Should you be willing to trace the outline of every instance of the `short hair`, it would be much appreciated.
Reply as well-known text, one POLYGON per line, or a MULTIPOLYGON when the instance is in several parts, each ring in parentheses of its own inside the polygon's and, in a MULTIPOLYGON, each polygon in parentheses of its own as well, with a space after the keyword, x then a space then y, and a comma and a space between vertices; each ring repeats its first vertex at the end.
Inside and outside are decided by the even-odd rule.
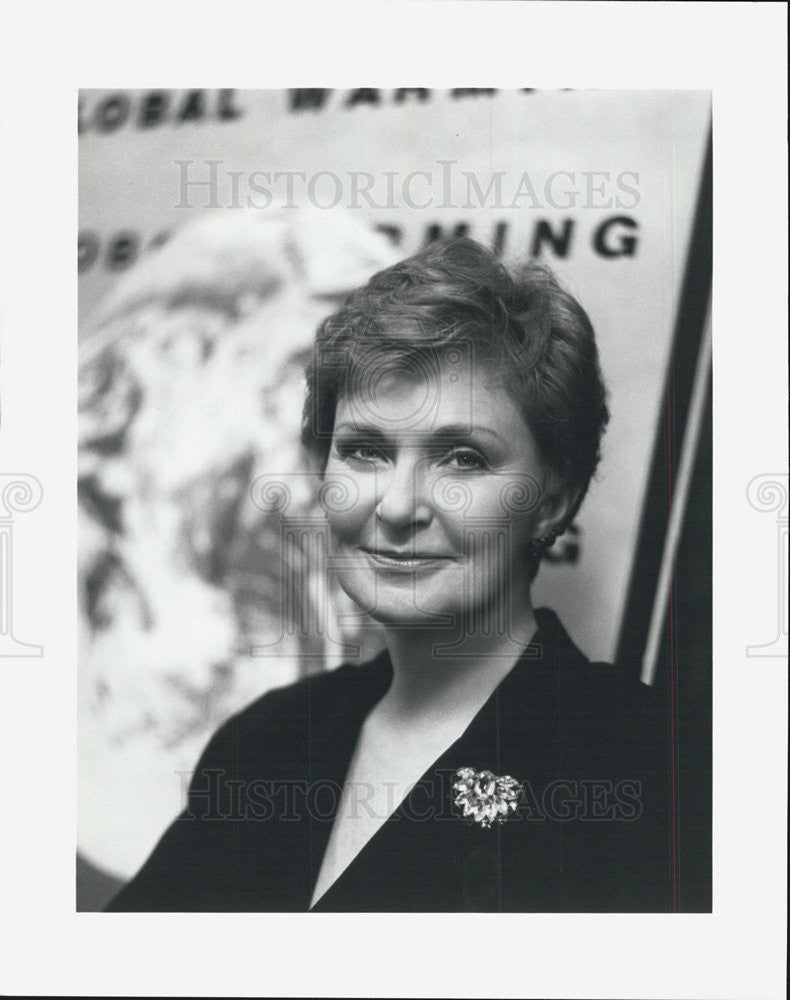
POLYGON ((313 356, 306 373, 307 389, 302 428, 302 443, 321 470, 325 469, 338 401, 352 387, 364 386, 374 376, 370 362, 379 374, 429 350, 440 358, 461 344, 471 345, 474 361, 496 377, 520 409, 551 476, 553 489, 566 491, 576 499, 561 529, 574 517, 599 462, 601 438, 609 417, 592 324, 579 302, 560 283, 548 266, 531 259, 509 271, 492 252, 469 238, 432 242, 418 253, 374 275, 366 285, 350 293, 342 306, 318 327, 313 356))

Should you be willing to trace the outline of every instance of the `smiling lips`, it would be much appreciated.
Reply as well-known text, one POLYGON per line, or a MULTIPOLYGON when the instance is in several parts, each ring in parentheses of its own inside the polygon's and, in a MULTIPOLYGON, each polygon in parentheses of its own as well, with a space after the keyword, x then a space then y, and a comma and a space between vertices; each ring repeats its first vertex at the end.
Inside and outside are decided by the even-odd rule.
POLYGON ((371 561, 383 568, 398 570, 410 570, 431 568, 450 561, 450 557, 425 553, 410 553, 393 551, 373 550, 362 548, 363 552, 369 557, 371 561))

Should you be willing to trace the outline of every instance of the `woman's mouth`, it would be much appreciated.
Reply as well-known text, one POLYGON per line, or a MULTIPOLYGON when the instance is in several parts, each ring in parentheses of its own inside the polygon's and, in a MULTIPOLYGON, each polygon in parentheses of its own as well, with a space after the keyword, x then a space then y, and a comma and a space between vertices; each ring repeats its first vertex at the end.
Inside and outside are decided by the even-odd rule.
POLYGON ((363 548, 361 549, 373 564, 380 567, 393 570, 408 571, 422 570, 436 568, 451 561, 450 557, 428 553, 399 552, 392 550, 374 550, 363 548))

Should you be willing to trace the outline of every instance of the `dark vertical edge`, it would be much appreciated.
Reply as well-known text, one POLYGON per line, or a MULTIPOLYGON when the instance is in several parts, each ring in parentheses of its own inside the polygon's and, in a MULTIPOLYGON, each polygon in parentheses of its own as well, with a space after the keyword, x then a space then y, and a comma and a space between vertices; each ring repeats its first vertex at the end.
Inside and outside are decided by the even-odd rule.
MULTIPOLYGON (((712 907, 712 490, 712 390, 710 373, 706 385, 705 411, 681 531, 659 651, 654 684, 666 705, 666 736, 669 795, 667 819, 670 849, 667 863, 675 912, 710 912, 712 907)), ((636 675, 640 674, 672 505, 674 487, 686 428, 711 291, 712 263, 712 136, 709 132, 654 446, 637 547, 615 661, 636 675)))
POLYGON ((636 556, 633 563, 625 610, 620 630, 615 661, 630 670, 639 673, 653 607, 671 507, 674 484, 688 415, 698 356, 704 329, 711 285, 712 263, 712 137, 709 131, 697 202, 658 423, 646 493, 639 530, 636 556))
POLYGON ((665 625, 663 653, 659 660, 656 684, 666 692, 672 720, 672 757, 675 767, 674 798, 676 806, 674 832, 677 891, 677 909, 681 912, 710 912, 712 903, 711 884, 712 872, 712 547, 712 386, 709 376, 706 388, 706 402, 697 456, 676 563, 672 592, 672 620, 665 625))

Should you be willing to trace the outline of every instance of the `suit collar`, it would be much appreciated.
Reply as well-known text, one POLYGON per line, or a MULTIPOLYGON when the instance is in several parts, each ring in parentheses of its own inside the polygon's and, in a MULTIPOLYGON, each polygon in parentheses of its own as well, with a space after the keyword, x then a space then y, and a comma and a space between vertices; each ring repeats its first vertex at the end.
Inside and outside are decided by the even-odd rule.
MULTIPOLYGON (((468 839, 468 828, 452 810, 452 785, 455 773, 461 767, 490 770, 499 775, 512 772, 519 779, 525 756, 544 755, 556 741, 556 720, 546 713, 546 699, 556 697, 564 672, 582 667, 589 662, 571 640, 555 613, 547 609, 536 609, 538 627, 533 640, 461 734, 426 771, 418 783, 313 908, 317 911, 356 909, 373 875, 378 876, 404 848, 404 838, 428 851, 434 827, 427 821, 416 825, 414 820, 431 814, 446 832, 448 851, 468 839)), ((345 669, 343 697, 335 702, 336 710, 327 721, 313 746, 316 765, 322 767, 328 756, 333 780, 343 785, 364 719, 392 682, 392 665, 386 651, 365 667, 345 669)), ((313 881, 315 885, 334 816, 313 826, 313 881)))

